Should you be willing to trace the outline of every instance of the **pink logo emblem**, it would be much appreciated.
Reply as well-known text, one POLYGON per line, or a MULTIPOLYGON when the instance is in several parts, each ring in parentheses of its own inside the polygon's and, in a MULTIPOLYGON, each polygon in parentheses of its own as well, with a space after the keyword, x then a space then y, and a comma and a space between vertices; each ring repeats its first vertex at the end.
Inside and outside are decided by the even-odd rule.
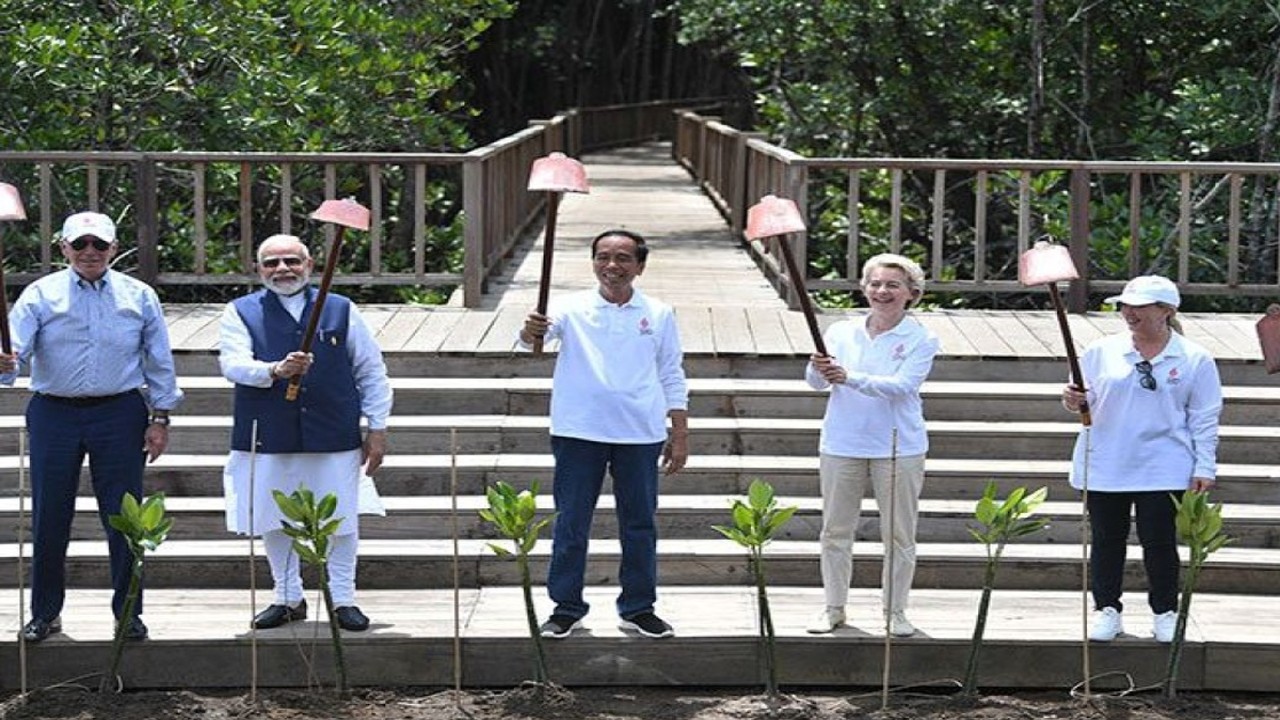
POLYGON ((650 323, 647 317, 640 319, 639 326, 639 333, 642 335, 652 335, 653 331, 650 323))
POLYGON ((905 344, 899 344, 894 348, 892 356, 892 360, 899 361, 905 359, 905 344))

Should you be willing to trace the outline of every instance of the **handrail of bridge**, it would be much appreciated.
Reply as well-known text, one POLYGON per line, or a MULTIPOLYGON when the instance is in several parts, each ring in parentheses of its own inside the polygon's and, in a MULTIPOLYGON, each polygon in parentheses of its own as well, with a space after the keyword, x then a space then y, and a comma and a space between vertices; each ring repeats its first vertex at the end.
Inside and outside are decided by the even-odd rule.
MULTIPOLYGON (((844 266, 854 272, 872 251, 907 252, 923 259, 930 291, 992 295, 1029 292, 1017 283, 1017 257, 1035 240, 1048 235, 1068 244, 1082 277, 1069 288, 1068 302, 1073 312, 1086 310, 1091 292, 1116 292, 1130 276, 1157 271, 1175 278, 1186 295, 1274 296, 1280 288, 1280 226, 1280 163, 1256 163, 804 157, 709 117, 686 110, 677 114, 673 155, 699 182, 740 238, 747 207, 770 193, 794 199, 809 219, 810 231, 789 236, 793 252, 806 258, 807 237, 819 233, 844 240, 844 266), (1127 272, 1122 277, 1104 275, 1103 256, 1127 272)), ((795 308, 797 301, 773 242, 748 244, 770 281, 795 308)), ((809 290, 849 290, 857 279, 831 274, 807 280, 809 290)))
POLYGON ((23 193, 31 220, 6 227, 5 275, 10 287, 25 284, 63 265, 52 244, 62 216, 83 209, 106 212, 118 221, 124 242, 115 266, 165 290, 184 287, 255 284, 253 255, 257 242, 273 232, 330 238, 333 228, 317 229, 305 216, 327 198, 354 196, 371 209, 371 232, 348 238, 348 251, 333 282, 344 285, 386 285, 441 289, 460 286, 463 305, 476 307, 486 286, 521 239, 534 228, 545 203, 545 194, 525 191, 529 168, 535 158, 557 150, 571 155, 672 136, 676 108, 712 109, 724 105, 723 97, 572 109, 469 152, 353 152, 331 153, 245 152, 150 152, 0 151, 0 180, 16 184, 23 193), (449 258, 461 235, 462 270, 449 258))

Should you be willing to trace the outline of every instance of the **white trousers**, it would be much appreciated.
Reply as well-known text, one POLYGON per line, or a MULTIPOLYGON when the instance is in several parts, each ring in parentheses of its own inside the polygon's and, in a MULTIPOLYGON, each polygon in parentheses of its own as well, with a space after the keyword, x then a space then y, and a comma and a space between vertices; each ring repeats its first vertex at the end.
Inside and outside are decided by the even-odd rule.
MULTIPOLYGON (((300 572, 300 557, 292 550, 292 540, 281 530, 272 530, 263 534, 263 540, 274 583, 275 604, 295 605, 304 598, 304 589, 300 572)), ((355 605, 355 585, 358 538, 356 533, 331 536, 330 554, 328 563, 330 591, 335 607, 355 605)))
POLYGON ((880 531, 886 554, 882 576, 882 596, 885 609, 891 612, 905 611, 916 565, 916 534, 919 496, 924 484, 924 454, 890 459, 860 459, 821 454, 819 471, 823 504, 823 521, 820 539, 821 552, 820 564, 827 607, 844 608, 852 576, 852 551, 866 485, 869 479, 880 511, 880 531))

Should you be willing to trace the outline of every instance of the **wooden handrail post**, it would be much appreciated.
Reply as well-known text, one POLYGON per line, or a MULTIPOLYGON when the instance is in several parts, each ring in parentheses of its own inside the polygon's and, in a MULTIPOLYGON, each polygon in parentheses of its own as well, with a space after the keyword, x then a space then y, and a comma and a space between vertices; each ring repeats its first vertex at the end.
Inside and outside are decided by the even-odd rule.
POLYGON ((158 211, 156 165, 155 160, 144 154, 135 164, 136 180, 135 193, 136 229, 138 253, 138 278, 149 284, 154 284, 159 273, 158 262, 158 211))
POLYGON ((1075 313, 1085 313, 1088 308, 1090 221, 1090 172, 1083 168, 1072 169, 1070 184, 1070 206, 1069 215, 1070 233, 1069 252, 1079 275, 1078 279, 1070 282, 1067 293, 1067 311, 1075 313))
MULTIPOLYGON (((794 200, 802 218, 807 218, 807 193, 808 177, 807 166, 799 162, 800 156, 794 155, 785 159, 783 167, 783 177, 782 182, 783 196, 794 200)), ((807 232, 795 232, 787 235, 783 240, 790 243, 801 276, 807 283, 808 273, 807 242, 807 232)), ((802 307, 801 293, 807 293, 804 287, 798 287, 793 283, 789 283, 787 301, 789 308, 796 309, 802 307)))
POLYGON ((487 260, 484 247, 485 229, 484 175, 485 165, 481 155, 474 151, 465 158, 463 166, 463 192, 462 205, 465 216, 464 235, 463 307, 474 308, 479 306, 483 295, 487 260))

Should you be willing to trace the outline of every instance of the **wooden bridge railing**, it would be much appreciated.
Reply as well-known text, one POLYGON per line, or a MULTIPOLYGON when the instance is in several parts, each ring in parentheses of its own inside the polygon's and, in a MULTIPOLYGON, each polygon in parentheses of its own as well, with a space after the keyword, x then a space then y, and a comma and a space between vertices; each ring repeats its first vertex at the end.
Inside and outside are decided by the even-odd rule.
MULTIPOLYGON (((708 117, 684 111, 678 115, 674 156, 703 186, 736 232, 742 230, 747 208, 769 193, 794 199, 809 219, 809 233, 789 236, 796 257, 806 257, 808 235, 843 241, 844 253, 822 277, 806 280, 810 290, 849 290, 862 261, 875 252, 905 252, 923 260, 931 291, 995 296, 1029 292, 1017 283, 1017 257, 1034 241, 1046 236, 1068 244, 1082 277, 1068 291, 1068 302, 1076 312, 1086 309, 1090 293, 1114 293, 1133 275, 1159 271, 1177 280, 1185 294, 1273 297, 1280 291, 1280 163, 1114 162, 803 157, 708 117)), ((796 297, 787 280, 775 243, 752 243, 752 251, 773 284, 795 305, 796 297)))
POLYGON ((546 194, 525 191, 532 160, 556 150, 575 156, 596 149, 672 137, 675 107, 708 107, 715 99, 576 109, 566 112, 470 152, 396 153, 83 152, 0 152, 0 179, 20 187, 30 222, 5 224, 6 278, 10 287, 25 284, 62 264, 54 240, 63 216, 87 208, 110 214, 119 223, 123 249, 115 265, 157 286, 165 297, 182 287, 255 284, 254 253, 258 241, 276 232, 303 235, 320 255, 317 239, 331 237, 333 227, 319 228, 306 216, 326 198, 353 196, 372 210, 371 232, 350 234, 335 284, 396 286, 442 290, 461 286, 464 306, 477 306, 487 283, 540 214, 546 194), (463 247, 460 268, 455 249, 463 247))

